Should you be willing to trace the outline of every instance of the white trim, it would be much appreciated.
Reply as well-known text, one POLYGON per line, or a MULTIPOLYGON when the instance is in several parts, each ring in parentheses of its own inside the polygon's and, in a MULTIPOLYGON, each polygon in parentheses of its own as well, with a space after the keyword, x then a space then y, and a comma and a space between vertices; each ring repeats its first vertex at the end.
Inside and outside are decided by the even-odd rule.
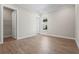
POLYGON ((3 43, 3 5, 1 3, 0 7, 1 11, 0 9, 0 36, 1 34, 0 41, 1 41, 0 44, 3 43))
POLYGON ((78 35, 79 35, 77 27, 78 26, 77 23, 77 16, 78 18, 77 11, 79 10, 77 10, 79 7, 78 8, 77 4, 75 4, 75 17, 76 21, 75 22, 76 26, 75 24, 76 32, 75 30, 76 39, 75 37, 77 47, 79 48, 79 39, 78 35))
POLYGON ((57 35, 51 34, 44 33, 40 33, 40 34, 49 36, 56 37, 68 39, 72 39, 75 40, 75 38, 64 36, 57 35))
POLYGON ((3 8, 4 7, 14 10, 16 10, 18 9, 10 5, 7 5, 3 4, 3 8))
POLYGON ((0 44, 3 44, 3 42, 0 42, 0 44))
POLYGON ((33 35, 21 36, 23 37, 18 37, 17 40, 27 38, 34 36, 36 36, 36 34, 31 34, 33 35))
POLYGON ((13 36, 11 35, 6 35, 8 36, 4 36, 4 38, 11 37, 13 36))
POLYGON ((79 42, 76 38, 75 41, 76 39, 76 44, 79 49, 79 42))

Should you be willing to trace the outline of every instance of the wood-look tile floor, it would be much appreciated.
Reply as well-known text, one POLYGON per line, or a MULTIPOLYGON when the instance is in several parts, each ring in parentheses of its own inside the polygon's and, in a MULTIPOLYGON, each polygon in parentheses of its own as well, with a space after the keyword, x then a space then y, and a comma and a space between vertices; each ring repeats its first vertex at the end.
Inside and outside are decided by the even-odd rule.
POLYGON ((4 44, 0 44, 0 54, 78 54, 79 52, 79 50, 76 45, 75 40, 65 39, 61 38, 51 37, 42 35, 38 35, 36 36, 24 39, 18 40, 16 40, 12 38, 11 37, 4 40, 4 44))

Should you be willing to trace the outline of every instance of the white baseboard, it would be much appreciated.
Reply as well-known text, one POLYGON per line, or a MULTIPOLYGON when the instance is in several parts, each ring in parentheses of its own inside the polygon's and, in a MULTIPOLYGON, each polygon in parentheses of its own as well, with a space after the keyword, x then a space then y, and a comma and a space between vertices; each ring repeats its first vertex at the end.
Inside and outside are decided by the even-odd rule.
POLYGON ((3 42, 0 42, 0 44, 3 44, 3 42))
POLYGON ((8 36, 4 36, 4 38, 11 37, 13 35, 6 35, 8 36))
POLYGON ((35 34, 31 34, 33 35, 21 36, 23 37, 18 37, 17 40, 27 38, 37 35, 35 34))
POLYGON ((75 38, 64 36, 57 35, 51 34, 44 33, 40 33, 40 34, 49 36, 56 37, 68 39, 72 39, 75 40, 75 38))
POLYGON ((14 36, 12 35, 6 35, 8 36, 4 36, 4 38, 13 37, 14 39, 18 39, 14 36))
POLYGON ((79 49, 79 40, 76 39, 76 44, 79 49))

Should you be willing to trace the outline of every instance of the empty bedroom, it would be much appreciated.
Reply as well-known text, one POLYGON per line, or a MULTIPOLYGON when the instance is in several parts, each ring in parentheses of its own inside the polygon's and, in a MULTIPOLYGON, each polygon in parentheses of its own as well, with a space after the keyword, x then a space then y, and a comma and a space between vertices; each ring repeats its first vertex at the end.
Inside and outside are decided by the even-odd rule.
POLYGON ((0 4, 0 54, 78 54, 79 52, 79 44, 78 35, 77 31, 78 33, 78 28, 75 26, 78 25, 78 20, 76 19, 79 19, 79 18, 75 16, 77 15, 78 16, 79 12, 78 14, 79 10, 78 12, 79 7, 78 7, 79 5, 71 4, 0 4), (76 25, 74 24, 77 23, 76 25))

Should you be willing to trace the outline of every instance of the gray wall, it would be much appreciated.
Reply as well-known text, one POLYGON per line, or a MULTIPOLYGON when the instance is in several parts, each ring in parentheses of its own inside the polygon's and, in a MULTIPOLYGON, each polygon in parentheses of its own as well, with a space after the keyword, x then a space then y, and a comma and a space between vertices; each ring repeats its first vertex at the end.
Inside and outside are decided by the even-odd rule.
POLYGON ((19 33, 18 31, 18 37, 21 38, 25 38, 32 35, 36 34, 36 16, 38 16, 34 13, 28 11, 22 8, 19 8, 18 11, 18 22, 19 26, 18 24, 18 29, 19 33))
POLYGON ((76 7, 76 42, 79 49, 79 4, 77 4, 76 7))
MULTIPOLYGON (((48 24, 48 30, 47 31, 42 30, 42 27, 41 28, 40 30, 41 30, 41 33, 47 33, 47 34, 51 34, 52 35, 64 36, 65 37, 75 38, 75 5, 69 5, 69 6, 67 6, 66 5, 62 7, 62 8, 54 12, 51 12, 51 13, 45 14, 42 16, 42 19, 46 17, 48 19, 48 23, 47 24, 48 24)), ((41 26, 42 26, 42 25, 41 26)))
POLYGON ((13 5, 14 6, 10 6, 17 9, 17 16, 18 14, 17 19, 17 38, 20 39, 26 38, 30 36, 36 35, 37 31, 36 33, 36 24, 37 26, 36 21, 37 14, 29 11, 27 9, 13 5))

